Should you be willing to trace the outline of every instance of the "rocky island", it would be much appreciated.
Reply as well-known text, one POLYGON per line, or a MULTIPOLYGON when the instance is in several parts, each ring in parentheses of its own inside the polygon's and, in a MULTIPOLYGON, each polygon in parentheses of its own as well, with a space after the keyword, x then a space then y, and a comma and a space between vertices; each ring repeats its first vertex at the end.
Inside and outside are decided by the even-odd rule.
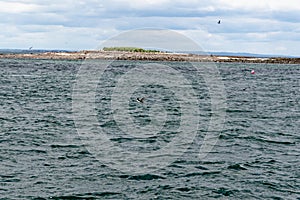
POLYGON ((104 48, 101 50, 96 50, 92 51, 90 50, 71 52, 57 52, 27 53, 0 53, 0 59, 51 59, 78 60, 91 59, 114 60, 129 60, 162 61, 172 61, 195 62, 228 62, 251 63, 267 63, 290 64, 300 64, 300 58, 273 57, 255 57, 233 56, 201 55, 197 54, 181 53, 164 52, 153 50, 146 50, 139 48, 114 48, 104 48))

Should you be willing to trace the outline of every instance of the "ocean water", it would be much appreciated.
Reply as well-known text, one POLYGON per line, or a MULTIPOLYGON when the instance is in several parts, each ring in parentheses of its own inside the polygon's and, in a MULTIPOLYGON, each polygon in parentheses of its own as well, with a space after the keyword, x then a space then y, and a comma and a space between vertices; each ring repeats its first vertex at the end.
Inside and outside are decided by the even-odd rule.
POLYGON ((198 69, 189 63, 175 62, 142 62, 116 61, 105 67, 104 61, 92 61, 18 60, 2 59, 0 63, 0 193, 0 199, 300 199, 300 84, 300 65, 245 64, 233 63, 216 63, 217 72, 212 73, 220 79, 204 78, 210 64, 206 63, 197 63, 198 69), (199 157, 200 147, 205 144, 206 135, 216 136, 217 140, 205 157, 199 157), (139 71, 139 66, 155 66, 159 79, 146 75, 139 71), (211 131, 210 127, 219 126, 210 122, 216 120, 212 116, 225 113, 220 131, 211 131), (146 97, 143 104, 136 101, 136 97, 146 97), (156 153, 165 147, 171 147, 157 156, 156 153), (176 87, 170 88, 171 83, 179 83, 176 87), (224 105, 218 110, 214 109, 220 104, 224 105), (167 146, 174 141, 178 142, 173 146, 167 146), (93 70, 93 66, 98 66, 98 71, 93 70), (163 66, 169 66, 168 70, 164 71, 163 66), (80 71, 84 65, 87 71, 80 71), (256 74, 251 74, 250 70, 255 70, 256 74), (128 79, 133 80, 126 86, 128 79), (89 134, 93 131, 100 134, 89 134))

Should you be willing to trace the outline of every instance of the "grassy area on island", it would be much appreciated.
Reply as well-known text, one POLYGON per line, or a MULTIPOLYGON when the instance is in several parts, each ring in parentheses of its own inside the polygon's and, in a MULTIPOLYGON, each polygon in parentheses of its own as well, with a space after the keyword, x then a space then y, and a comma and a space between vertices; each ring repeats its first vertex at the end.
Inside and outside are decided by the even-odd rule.
POLYGON ((138 52, 153 53, 158 53, 162 51, 157 50, 153 50, 149 49, 149 50, 141 48, 135 47, 105 47, 104 46, 103 51, 117 51, 132 52, 138 52))

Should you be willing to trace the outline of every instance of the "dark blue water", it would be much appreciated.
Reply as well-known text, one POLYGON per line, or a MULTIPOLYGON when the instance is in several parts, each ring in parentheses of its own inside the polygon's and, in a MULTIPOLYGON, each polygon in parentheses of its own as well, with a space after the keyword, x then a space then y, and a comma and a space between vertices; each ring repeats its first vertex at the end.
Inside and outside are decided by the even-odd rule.
MULTIPOLYGON (((77 79, 77 73, 82 63, 77 61, 21 60, 0 60, 0 161, 0 198, 5 199, 215 199, 300 199, 300 112, 299 105, 300 95, 299 91, 300 65, 289 65, 218 63, 217 65, 225 90, 227 104, 225 122, 217 143, 204 160, 197 157, 199 148, 208 129, 209 120, 212 113, 209 91, 200 75, 201 71, 194 71, 188 63, 163 63, 179 71, 190 83, 198 100, 200 112, 199 129, 193 141, 187 149, 175 158, 173 162, 162 168, 154 171, 146 170, 142 173, 126 172, 113 168, 115 163, 104 162, 85 145, 82 136, 78 134, 72 107, 73 89, 77 79), (253 76, 250 72, 251 68, 257 72, 253 76)), ((99 80, 103 82, 97 86, 95 109, 98 122, 113 144, 126 150, 139 153, 157 150, 171 142, 180 131, 181 121, 184 110, 175 93, 162 85, 144 85, 133 92, 128 100, 128 110, 134 124, 140 127, 147 126, 152 120, 149 113, 154 112, 166 111, 167 120, 159 134, 141 138, 129 137, 126 132, 119 130, 114 118, 115 110, 111 109, 111 96, 119 78, 137 65, 133 62, 120 61, 113 64, 99 80), (137 104, 135 96, 152 96, 145 100, 145 104, 137 104), (152 105, 159 106, 152 109, 152 105)))

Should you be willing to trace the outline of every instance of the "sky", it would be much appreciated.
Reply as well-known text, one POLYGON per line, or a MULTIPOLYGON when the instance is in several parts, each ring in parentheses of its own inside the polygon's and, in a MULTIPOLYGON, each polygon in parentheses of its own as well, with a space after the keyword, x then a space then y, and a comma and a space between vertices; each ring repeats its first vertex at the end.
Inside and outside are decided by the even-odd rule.
POLYGON ((203 50, 215 52, 241 52, 276 55, 300 56, 300 4, 298 0, 179 0, 59 0, 0 0, 0 49, 27 49, 31 47, 35 49, 57 49, 72 50, 95 49, 101 43, 119 34, 132 30, 147 28, 155 28, 173 30, 188 37, 201 46, 203 50), (221 19, 221 24, 216 23, 221 19))

